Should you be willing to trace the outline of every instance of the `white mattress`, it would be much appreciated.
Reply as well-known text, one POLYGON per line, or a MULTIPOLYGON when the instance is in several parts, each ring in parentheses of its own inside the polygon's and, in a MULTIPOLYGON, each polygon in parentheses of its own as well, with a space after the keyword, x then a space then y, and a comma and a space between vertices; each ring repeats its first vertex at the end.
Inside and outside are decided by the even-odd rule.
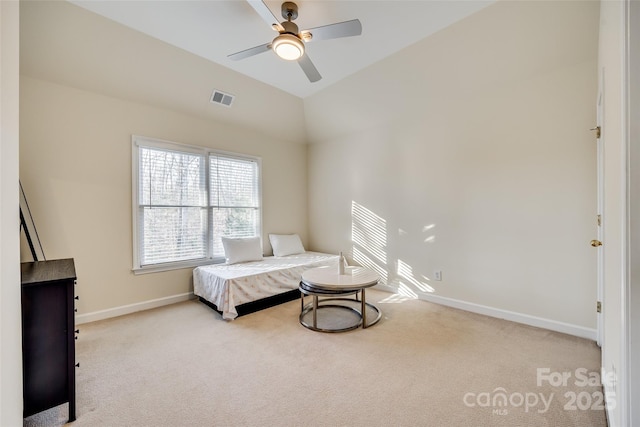
POLYGON ((229 320, 236 318, 238 314, 235 307, 242 304, 286 292, 293 289, 297 289, 303 272, 307 269, 327 265, 337 264, 339 256, 335 255, 313 252, 306 252, 301 254, 279 257, 267 257, 263 260, 230 265, 224 264, 207 265, 195 268, 193 272, 194 294, 216 305, 223 318, 229 320))

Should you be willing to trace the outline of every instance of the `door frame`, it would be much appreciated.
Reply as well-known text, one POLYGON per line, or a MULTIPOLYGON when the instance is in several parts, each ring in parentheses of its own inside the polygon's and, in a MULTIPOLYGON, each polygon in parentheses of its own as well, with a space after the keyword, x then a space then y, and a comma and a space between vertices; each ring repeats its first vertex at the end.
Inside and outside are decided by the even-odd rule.
MULTIPOLYGON (((596 140, 596 190, 597 194, 596 199, 596 221, 597 235, 596 239, 601 242, 604 242, 604 228, 603 226, 604 216, 604 141, 602 128, 603 124, 604 108, 604 76, 605 70, 603 66, 600 70, 598 85, 598 92, 596 108, 596 125, 598 130, 596 140)), ((597 282, 597 301, 600 305, 600 307, 604 306, 604 249, 602 245, 596 248, 597 254, 596 268, 597 282)), ((597 321, 596 336, 596 344, 602 348, 604 340, 604 317, 600 309, 596 314, 597 321)))

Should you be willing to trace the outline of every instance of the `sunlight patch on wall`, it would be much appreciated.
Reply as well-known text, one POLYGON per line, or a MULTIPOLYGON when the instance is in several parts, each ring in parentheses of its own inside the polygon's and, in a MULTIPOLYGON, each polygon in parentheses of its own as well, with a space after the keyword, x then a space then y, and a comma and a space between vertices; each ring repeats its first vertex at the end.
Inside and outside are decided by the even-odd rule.
POLYGON ((352 242, 365 250, 378 261, 383 264, 387 264, 387 257, 386 248, 387 242, 386 221, 381 217, 354 201, 352 201, 352 242))
POLYGON ((370 268, 377 272, 380 276, 380 284, 386 284, 388 279, 387 262, 387 227, 386 220, 360 204, 352 200, 352 241, 353 245, 352 254, 353 260, 362 266, 370 268))
MULTIPOLYGON (((430 286, 426 283, 422 282, 415 278, 413 273, 413 269, 410 265, 399 259, 398 258, 397 267, 397 275, 401 278, 420 291, 432 293, 436 290, 430 286)), ((402 280, 400 283, 403 284, 402 280)))
MULTIPOLYGON (((423 227, 422 232, 424 233, 428 232, 434 228, 435 228, 436 224, 431 224, 423 227)), ((424 242, 427 243, 431 243, 435 242, 435 234, 432 234, 424 239, 424 242)))
POLYGON ((418 299, 418 295, 406 284, 401 281, 400 281, 396 293, 408 299, 418 299))
POLYGON ((356 246, 354 244, 352 252, 353 260, 357 262, 360 265, 371 269, 378 273, 380 277, 380 284, 387 284, 388 280, 388 273, 384 265, 381 265, 368 256, 361 250, 356 246))

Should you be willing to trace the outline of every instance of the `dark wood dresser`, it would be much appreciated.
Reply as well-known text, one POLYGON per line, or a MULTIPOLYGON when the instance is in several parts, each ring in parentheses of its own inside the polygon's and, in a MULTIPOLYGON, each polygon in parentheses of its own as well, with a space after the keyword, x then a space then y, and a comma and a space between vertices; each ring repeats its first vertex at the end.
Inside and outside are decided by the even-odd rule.
POLYGON ((68 402, 69 406, 69 421, 75 420, 75 311, 74 307, 76 275, 73 258, 58 260, 21 263, 22 303, 23 388, 24 412, 25 417, 68 402))

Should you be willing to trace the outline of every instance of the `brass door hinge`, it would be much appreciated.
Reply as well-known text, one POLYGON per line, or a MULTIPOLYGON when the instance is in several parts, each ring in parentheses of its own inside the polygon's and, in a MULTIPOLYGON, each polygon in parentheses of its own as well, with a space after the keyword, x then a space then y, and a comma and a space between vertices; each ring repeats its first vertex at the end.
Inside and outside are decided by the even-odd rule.
POLYGON ((601 135, 601 128, 600 126, 596 126, 596 127, 589 129, 592 131, 596 131, 596 138, 599 139, 600 139, 601 135))
POLYGON ((597 225, 600 226, 601 226, 602 222, 602 217, 599 213, 597 216, 597 225))
POLYGON ((600 301, 597 301, 597 313, 601 313, 602 308, 601 303, 600 301))

